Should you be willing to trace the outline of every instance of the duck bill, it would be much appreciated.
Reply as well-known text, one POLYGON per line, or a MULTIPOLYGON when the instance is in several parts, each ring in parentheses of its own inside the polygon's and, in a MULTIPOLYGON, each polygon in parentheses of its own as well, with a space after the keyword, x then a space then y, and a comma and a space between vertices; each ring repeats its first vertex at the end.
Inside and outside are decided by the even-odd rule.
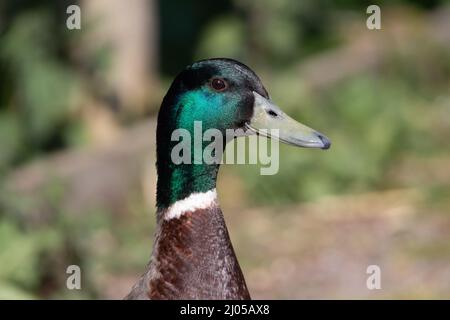
POLYGON ((327 149, 331 146, 331 142, 327 137, 313 129, 302 124, 293 119, 286 114, 277 106, 267 99, 255 92, 253 92, 254 96, 254 108, 253 115, 249 123, 247 123, 247 128, 251 131, 258 134, 279 140, 284 143, 300 147, 327 149))

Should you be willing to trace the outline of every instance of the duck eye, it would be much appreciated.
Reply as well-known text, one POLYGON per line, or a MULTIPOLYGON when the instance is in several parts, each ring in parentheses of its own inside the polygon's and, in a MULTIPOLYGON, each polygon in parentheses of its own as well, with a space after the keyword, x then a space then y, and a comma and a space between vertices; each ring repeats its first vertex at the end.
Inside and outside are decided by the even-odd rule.
POLYGON ((219 91, 224 91, 228 86, 226 81, 220 78, 212 78, 210 82, 210 86, 215 90, 221 92, 219 91))

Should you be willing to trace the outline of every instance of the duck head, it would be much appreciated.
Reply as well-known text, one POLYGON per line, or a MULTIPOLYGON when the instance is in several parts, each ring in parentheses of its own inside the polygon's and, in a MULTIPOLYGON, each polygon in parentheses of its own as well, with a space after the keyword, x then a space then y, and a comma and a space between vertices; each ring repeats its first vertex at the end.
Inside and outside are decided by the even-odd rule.
POLYGON ((199 61, 185 68, 175 79, 163 100, 158 116, 157 137, 157 158, 158 180, 157 202, 159 207, 166 207, 175 201, 194 192, 202 192, 214 187, 218 166, 183 164, 175 165, 170 158, 170 151, 177 142, 171 141, 171 135, 175 129, 185 129, 193 134, 195 121, 201 121, 203 131, 210 129, 219 129, 225 138, 227 129, 241 129, 246 135, 259 134, 278 139, 285 143, 300 147, 328 149, 331 144, 328 138, 322 134, 298 122, 287 115, 275 104, 271 100, 267 91, 256 74, 247 66, 237 61, 230 59, 218 58, 199 61), (213 176, 213 181, 207 178, 213 176), (271 132, 278 132, 274 136, 271 132))

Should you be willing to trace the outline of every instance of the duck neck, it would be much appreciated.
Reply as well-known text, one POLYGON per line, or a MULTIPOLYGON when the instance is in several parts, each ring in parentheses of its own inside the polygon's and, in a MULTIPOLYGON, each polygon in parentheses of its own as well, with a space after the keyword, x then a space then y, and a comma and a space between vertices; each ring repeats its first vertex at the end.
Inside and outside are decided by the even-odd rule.
POLYGON ((182 164, 176 165, 171 162, 171 160, 164 157, 159 157, 157 165, 158 180, 157 183, 157 206, 159 211, 169 207, 178 201, 185 199, 192 194, 207 192, 216 188, 216 183, 219 166, 218 164, 182 164))
POLYGON ((175 202, 187 198, 190 194, 197 193, 206 192, 216 187, 216 181, 220 163, 220 159, 227 141, 218 140, 214 140, 213 145, 214 161, 204 161, 203 155, 204 151, 211 142, 209 141, 203 141, 203 133, 206 128, 202 128, 201 122, 194 121, 193 125, 188 121, 189 124, 180 124, 181 128, 177 127, 178 123, 183 121, 176 118, 176 113, 173 109, 180 108, 178 104, 174 104, 170 108, 164 107, 173 103, 165 100, 158 116, 157 139, 157 172, 158 176, 157 187, 157 206, 159 210, 167 208, 175 202), (180 134, 174 138, 175 132, 180 134))

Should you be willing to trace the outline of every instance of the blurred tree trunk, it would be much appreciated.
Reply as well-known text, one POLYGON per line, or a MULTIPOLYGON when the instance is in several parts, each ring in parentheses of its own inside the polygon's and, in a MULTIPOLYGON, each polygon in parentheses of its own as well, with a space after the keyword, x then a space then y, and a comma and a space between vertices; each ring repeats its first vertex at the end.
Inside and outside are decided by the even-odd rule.
POLYGON ((100 0, 92 1, 82 0, 81 4, 83 29, 82 48, 82 56, 83 64, 87 65, 90 79, 94 84, 93 88, 89 88, 95 98, 88 100, 83 109, 83 113, 90 137, 94 141, 110 141, 118 127, 117 122, 117 115, 124 119, 135 118, 148 111, 149 106, 153 104, 153 97, 158 96, 158 75, 157 71, 158 61, 157 55, 158 49, 158 27, 157 4, 155 0, 134 0, 130 2, 117 0, 100 0))
POLYGON ((152 87, 157 81, 157 26, 156 1, 140 0, 127 1, 115 0, 103 0, 89 1, 83 0, 82 8, 89 30, 87 34, 86 44, 89 50, 94 52, 106 47, 112 51, 111 65, 105 77, 116 94, 121 108, 131 113, 140 112, 144 109, 152 87))

